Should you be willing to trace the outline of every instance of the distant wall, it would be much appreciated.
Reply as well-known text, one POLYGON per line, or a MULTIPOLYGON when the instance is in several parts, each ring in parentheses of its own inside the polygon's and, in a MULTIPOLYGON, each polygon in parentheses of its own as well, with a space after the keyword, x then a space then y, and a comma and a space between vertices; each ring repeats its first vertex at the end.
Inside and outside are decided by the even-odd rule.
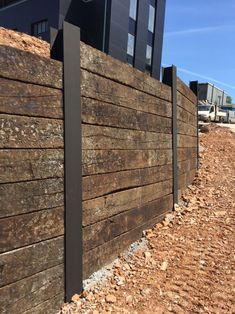
MULTIPOLYGON (((143 230, 152 226, 163 218, 173 208, 172 125, 172 101, 171 88, 136 70, 88 46, 81 44, 81 92, 82 130, 83 248, 84 280, 93 272, 112 260, 133 242, 140 238, 143 230)), ((53 313, 63 301, 64 291, 64 177, 63 169, 64 157, 62 71, 62 64, 5 46, 0 46, 0 93, 1 131, 0 136, 1 202, 0 225, 1 240, 0 255, 1 286, 0 291, 0 313, 53 313)), ((197 138, 196 111, 196 96, 178 79, 178 163, 179 187, 181 191, 192 182, 196 169, 197 138)))

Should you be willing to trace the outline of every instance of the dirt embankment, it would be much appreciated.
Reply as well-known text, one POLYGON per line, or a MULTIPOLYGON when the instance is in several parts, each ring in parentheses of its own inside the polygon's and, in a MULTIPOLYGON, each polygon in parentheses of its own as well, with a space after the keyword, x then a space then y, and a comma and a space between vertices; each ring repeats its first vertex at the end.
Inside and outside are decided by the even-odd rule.
POLYGON ((0 27, 0 45, 4 45, 9 46, 26 51, 45 57, 49 58, 50 56, 50 47, 48 43, 38 38, 30 36, 26 34, 6 29, 2 27, 0 27))

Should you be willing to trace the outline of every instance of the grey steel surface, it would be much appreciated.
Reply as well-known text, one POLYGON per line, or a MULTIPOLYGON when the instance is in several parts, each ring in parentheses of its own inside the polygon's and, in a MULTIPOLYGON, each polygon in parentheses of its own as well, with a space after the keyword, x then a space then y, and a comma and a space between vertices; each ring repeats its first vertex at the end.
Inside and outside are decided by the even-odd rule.
POLYGON ((82 292, 82 159, 81 155, 82 151, 81 136, 81 110, 80 79, 80 29, 74 25, 64 22, 63 33, 64 51, 64 113, 65 135, 65 298, 68 302, 74 294, 82 292))
POLYGON ((82 178, 82 160, 81 153, 82 149, 81 138, 81 112, 80 79, 80 29, 77 27, 65 21, 62 30, 51 29, 51 57, 57 60, 63 61, 63 83, 64 105, 64 151, 65 155, 64 170, 65 182, 64 180, 65 206, 65 256, 64 260, 65 264, 65 301, 68 302, 74 294, 82 292, 82 276, 83 272, 82 265, 82 178))
POLYGON ((172 93, 172 141, 173 161, 173 198, 174 204, 178 204, 178 168, 177 147, 177 71, 176 67, 173 65, 170 67, 164 68, 163 71, 163 78, 162 82, 167 85, 171 87, 172 93))

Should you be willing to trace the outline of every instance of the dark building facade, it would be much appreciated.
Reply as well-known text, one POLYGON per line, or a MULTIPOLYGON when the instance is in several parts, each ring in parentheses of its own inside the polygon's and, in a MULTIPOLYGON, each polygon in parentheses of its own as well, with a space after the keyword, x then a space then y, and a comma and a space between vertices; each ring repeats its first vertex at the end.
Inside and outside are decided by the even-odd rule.
POLYGON ((147 72, 158 80, 160 76, 165 12, 165 0, 49 0, 0 0, 0 25, 4 27, 16 30, 40 37, 45 40, 50 41, 50 27, 58 29, 62 28, 63 21, 65 20, 80 27, 82 41, 144 72, 147 72))

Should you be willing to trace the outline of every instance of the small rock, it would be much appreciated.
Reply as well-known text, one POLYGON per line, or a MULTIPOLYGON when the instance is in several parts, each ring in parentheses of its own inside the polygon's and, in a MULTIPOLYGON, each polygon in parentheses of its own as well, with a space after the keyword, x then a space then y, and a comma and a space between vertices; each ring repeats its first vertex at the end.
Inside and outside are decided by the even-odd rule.
POLYGON ((71 299, 72 302, 75 302, 80 301, 80 295, 78 294, 74 294, 71 299))
POLYGON ((176 212, 180 212, 182 209, 178 204, 174 204, 174 209, 176 212))
POLYGON ((126 298, 126 304, 130 304, 133 303, 133 299, 132 295, 128 295, 126 298))
POLYGON ((168 262, 166 261, 164 261, 161 266, 160 269, 160 270, 165 271, 166 271, 166 270, 168 266, 168 262))
POLYGON ((115 296, 111 294, 108 294, 105 299, 107 303, 115 303, 117 300, 115 296))
POLYGON ((214 215, 217 217, 221 217, 226 215, 228 213, 225 211, 218 211, 214 212, 214 215))
POLYGON ((152 256, 150 252, 146 251, 145 253, 144 251, 145 262, 148 263, 150 261, 151 257, 152 256))
POLYGON ((203 133, 209 133, 209 129, 206 125, 202 125, 200 129, 200 132, 203 133))
POLYGON ((149 288, 144 288, 146 289, 142 289, 140 292, 141 295, 143 296, 147 296, 151 293, 151 289, 149 288))
POLYGON ((125 280, 126 281, 124 277, 118 276, 120 277, 116 277, 115 279, 117 286, 121 286, 125 284, 125 280))

